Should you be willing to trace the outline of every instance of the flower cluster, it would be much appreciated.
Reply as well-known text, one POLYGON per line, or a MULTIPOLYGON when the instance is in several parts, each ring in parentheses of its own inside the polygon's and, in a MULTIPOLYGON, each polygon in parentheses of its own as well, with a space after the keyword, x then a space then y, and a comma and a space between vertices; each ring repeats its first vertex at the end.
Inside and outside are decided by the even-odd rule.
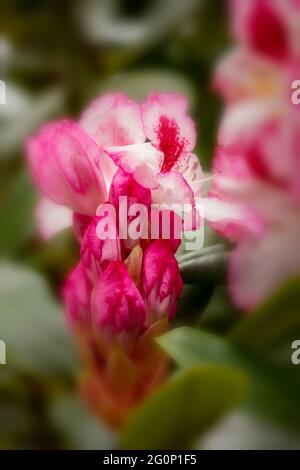
POLYGON ((230 5, 230 15, 233 34, 239 44, 220 62, 216 72, 215 85, 225 99, 225 111, 220 128, 214 166, 215 177, 210 197, 238 205, 240 218, 215 224, 215 228, 237 244, 230 258, 229 267, 229 284, 233 299, 243 309, 253 308, 271 294, 288 277, 300 272, 300 253, 297 242, 300 235, 300 110, 291 103, 291 83, 300 76, 300 2, 296 0, 231 0, 230 5))
MULTIPOLYGON (((195 209, 195 200, 202 192, 202 172, 198 159, 193 153, 196 135, 194 123, 188 115, 187 102, 183 97, 173 94, 152 94, 141 106, 121 93, 104 95, 92 103, 77 122, 66 120, 48 124, 27 141, 27 157, 36 184, 45 197, 39 208, 39 218, 45 237, 50 235, 55 231, 47 216, 59 213, 61 217, 56 228, 64 227, 72 218, 74 233, 80 244, 80 261, 68 277, 62 290, 68 321, 78 341, 86 366, 81 381, 81 391, 93 410, 113 426, 119 426, 125 419, 130 409, 154 387, 163 380, 167 372, 167 359, 153 339, 165 331, 175 312, 182 286, 178 265, 174 255, 181 241, 172 229, 168 238, 161 236, 161 219, 167 209, 158 209, 158 236, 121 237, 122 226, 113 219, 113 232, 106 237, 98 237, 97 229, 103 220, 111 222, 108 207, 109 203, 118 213, 120 197, 125 197, 129 204, 143 203, 147 208, 152 204, 188 204, 195 209)), ((170 221, 184 223, 178 214, 169 210, 170 221)), ((128 216, 128 226, 137 225, 137 213, 128 216)))

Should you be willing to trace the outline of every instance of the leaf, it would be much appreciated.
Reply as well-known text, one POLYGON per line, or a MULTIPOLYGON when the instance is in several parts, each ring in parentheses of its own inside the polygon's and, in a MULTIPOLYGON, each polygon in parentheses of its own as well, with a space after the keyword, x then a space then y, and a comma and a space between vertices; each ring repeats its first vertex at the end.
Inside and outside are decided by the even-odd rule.
POLYGON ((218 245, 214 245, 197 252, 184 255, 178 258, 178 262, 183 282, 189 284, 200 284, 203 280, 213 282, 217 284, 223 283, 225 277, 227 258, 227 253, 223 246, 218 245))
POLYGON ((211 426, 242 399, 247 387, 247 382, 243 374, 221 366, 207 366, 190 368, 175 375, 143 403, 130 417, 121 436, 121 447, 127 449, 179 449, 190 448, 194 440, 211 426))
POLYGON ((288 428, 300 431, 300 410, 298 404, 300 389, 299 382, 294 379, 289 372, 279 367, 275 367, 269 364, 260 357, 254 355, 238 346, 228 339, 224 339, 209 333, 188 327, 183 327, 169 332, 158 339, 159 343, 182 368, 187 368, 198 365, 220 365, 234 367, 248 376, 251 384, 248 395, 243 404, 247 409, 288 428))
POLYGON ((299 313, 300 297, 300 277, 296 277, 290 281, 285 285, 270 299, 249 316, 243 318, 234 329, 230 336, 235 343, 239 344, 257 354, 264 355, 275 353, 275 350, 282 349, 285 354, 285 364, 291 364, 291 345, 294 340, 300 338, 300 317, 299 313))
POLYGON ((232 303, 229 297, 227 287, 223 285, 220 285, 215 288, 213 295, 204 312, 199 325, 202 329, 216 332, 221 333, 227 332, 232 329, 232 327, 241 317, 241 313, 237 309, 232 303))
POLYGON ((30 372, 45 376, 52 375, 72 376, 76 368, 76 358, 72 343, 71 337, 65 324, 63 313, 52 298, 44 281, 38 274, 28 269, 12 263, 0 262, 0 337, 6 344, 7 366, 25 369, 30 372))

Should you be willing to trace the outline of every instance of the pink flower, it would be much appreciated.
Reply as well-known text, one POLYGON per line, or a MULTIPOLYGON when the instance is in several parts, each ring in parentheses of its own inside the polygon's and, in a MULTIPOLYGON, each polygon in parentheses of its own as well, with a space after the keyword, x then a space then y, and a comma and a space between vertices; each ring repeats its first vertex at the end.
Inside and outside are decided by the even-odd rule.
POLYGON ((234 302, 241 308, 247 310, 254 308, 269 296, 289 277, 300 272, 300 259, 296 248, 296 240, 299 235, 300 226, 298 222, 300 214, 299 145, 300 114, 291 105, 290 86, 299 69, 300 50, 299 45, 300 5, 299 1, 289 0, 249 0, 241 1, 233 0, 231 4, 234 33, 240 42, 239 46, 223 60, 217 70, 216 84, 226 100, 226 106, 218 137, 219 144, 214 160, 213 169, 214 177, 210 195, 213 201, 218 200, 235 206, 238 217, 234 216, 231 220, 216 221, 212 224, 222 235, 233 240, 237 243, 229 259, 229 288, 234 302))
POLYGON ((65 206, 78 213, 89 215, 94 215, 99 204, 106 199, 107 192, 101 169, 101 155, 96 144, 74 121, 65 121, 49 124, 42 129, 37 136, 30 138, 27 143, 27 152, 28 160, 36 185, 47 197, 57 204, 65 206))
POLYGON ((284 280, 300 271, 300 259, 295 248, 296 239, 299 235, 300 226, 298 222, 300 216, 299 183, 297 168, 299 164, 299 134, 288 114, 278 121, 267 121, 253 134, 242 136, 230 145, 219 148, 214 161, 215 177, 211 195, 232 203, 239 207, 243 214, 242 220, 233 220, 229 223, 214 223, 215 228, 225 236, 239 242, 230 257, 229 268, 229 283, 230 291, 235 302, 240 308, 248 310, 256 306, 274 292, 284 280))
MULTIPOLYGON (((150 197, 153 204, 177 204, 181 212, 185 204, 195 208, 195 199, 201 195, 203 175, 198 159, 192 152, 195 145, 195 125, 187 113, 187 102, 183 97, 173 94, 152 94, 144 104, 140 105, 129 99, 124 94, 116 93, 105 95, 94 101, 82 115, 79 125, 71 121, 62 121, 45 126, 37 135, 29 139, 27 145, 28 160, 37 186, 54 203, 65 206, 78 214, 76 222, 79 216, 94 216, 98 206, 106 200, 112 185, 111 196, 125 190, 116 190, 117 185, 123 185, 119 176, 114 179, 118 167, 134 178, 137 187, 143 188, 147 202, 150 197), (151 194, 146 195, 145 190, 151 190, 151 194)), ((185 229, 194 228, 196 222, 190 222, 193 226, 185 229)), ((43 217, 43 222, 47 227, 47 219, 43 217)), ((143 197, 141 188, 139 197, 143 197)), ((77 232, 77 236, 83 236, 77 232)))
POLYGON ((300 207, 294 207, 290 200, 288 207, 278 207, 269 194, 269 210, 278 214, 277 220, 278 226, 274 225, 263 237, 248 237, 239 243, 231 255, 229 261, 228 283, 230 292, 235 304, 244 310, 248 311, 256 307, 264 301, 270 296, 288 279, 300 273, 300 253, 298 248, 298 244, 300 231, 300 207))
POLYGON ((233 30, 237 39, 252 50, 272 59, 279 62, 284 62, 293 58, 299 57, 300 50, 299 43, 300 3, 296 0, 231 0, 231 10, 233 30))
MULTIPOLYGON (((144 105, 139 105, 121 93, 104 95, 91 104, 83 114, 78 124, 69 120, 51 124, 42 129, 38 135, 29 139, 27 146, 28 159, 37 186, 48 199, 39 214, 42 229, 48 237, 57 227, 46 217, 49 206, 56 217, 63 212, 56 205, 62 205, 69 224, 72 218, 74 233, 80 244, 80 261, 68 277, 62 289, 67 319, 76 336, 87 368, 83 381, 83 394, 90 403, 90 393, 98 396, 93 400, 93 409, 115 425, 123 421, 130 408, 165 377, 167 370, 166 354, 156 345, 155 337, 164 333, 174 315, 182 287, 178 264, 174 255, 181 241, 182 217, 173 209, 153 209, 157 219, 151 217, 152 203, 174 204, 191 204, 195 213, 195 199, 202 192, 202 172, 198 159, 192 152, 195 145, 195 127, 188 114, 186 100, 176 95, 151 95, 144 105), (164 231, 165 215, 171 223, 169 234, 164 231), (122 204, 126 200, 125 220, 123 219, 122 204), (125 239, 122 234, 126 225, 125 239)), ((64 220, 57 225, 66 227, 64 220)))
POLYGON ((201 195, 203 174, 198 159, 192 152, 194 148, 196 139, 195 125, 187 113, 187 102, 183 97, 173 94, 152 94, 141 107, 141 116, 145 134, 144 142, 147 138, 150 142, 136 143, 132 145, 112 146, 104 146, 105 151, 111 156, 115 163, 126 172, 132 174, 135 179, 141 186, 151 189, 153 203, 186 204, 195 205, 194 198, 201 195))

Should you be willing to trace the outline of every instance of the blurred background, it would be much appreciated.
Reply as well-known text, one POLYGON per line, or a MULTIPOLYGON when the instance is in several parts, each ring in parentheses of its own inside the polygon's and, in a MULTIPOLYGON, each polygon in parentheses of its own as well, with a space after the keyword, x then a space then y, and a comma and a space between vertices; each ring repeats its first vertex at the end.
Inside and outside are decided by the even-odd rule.
MULTIPOLYGON (((24 139, 46 121, 67 116, 77 117, 92 98, 108 90, 123 91, 133 98, 141 100, 151 91, 178 91, 188 96, 198 128, 197 152, 205 169, 209 171, 214 149, 222 103, 211 87, 214 65, 230 45, 226 14, 226 2, 221 0, 146 0, 138 2, 126 0, 2 0, 0 16, 0 79, 6 82, 6 105, 0 105, 0 201, 0 338, 6 342, 6 365, 0 365, 0 448, 69 449, 109 449, 119 445, 116 436, 93 418, 85 408, 77 394, 76 379, 80 366, 71 337, 65 324, 59 298, 59 287, 66 274, 78 259, 78 247, 70 231, 64 231, 45 243, 38 234, 35 219, 36 192, 25 167, 23 147, 24 139)), ((298 422, 291 409, 286 417, 284 406, 286 397, 280 389, 274 395, 272 414, 279 415, 276 425, 248 409, 260 409, 256 402, 229 415, 214 428, 205 433, 199 445, 203 448, 246 447, 298 447, 298 422)), ((200 324, 206 329, 225 334, 231 325, 237 321, 239 314, 229 302, 222 286, 215 288, 206 284, 204 300, 203 289, 183 298, 177 324, 200 324), (195 309, 195 296, 199 301, 195 309)), ((270 397, 258 388, 257 395, 267 402, 270 397)), ((275 387, 272 372, 268 384, 271 391, 275 387)), ((259 362, 257 377, 266 377, 259 362)))

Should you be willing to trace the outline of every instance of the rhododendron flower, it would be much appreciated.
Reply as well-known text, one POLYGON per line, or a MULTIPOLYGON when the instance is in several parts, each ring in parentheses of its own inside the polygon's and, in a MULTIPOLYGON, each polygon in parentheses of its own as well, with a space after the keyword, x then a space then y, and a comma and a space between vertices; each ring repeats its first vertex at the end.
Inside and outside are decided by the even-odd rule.
POLYGON ((43 231, 54 232, 47 221, 47 207, 62 206, 73 226, 74 234, 80 244, 80 261, 67 278, 62 291, 69 323, 79 344, 86 370, 80 382, 82 394, 96 414, 103 417, 114 427, 123 423, 130 409, 164 379, 168 370, 166 356, 154 339, 166 331, 175 313, 182 286, 178 265, 174 254, 181 242, 183 223, 185 231, 199 224, 196 208, 196 200, 202 193, 203 174, 198 159, 193 153, 196 139, 195 126, 188 114, 186 99, 176 94, 153 94, 141 105, 120 93, 110 93, 94 101, 83 114, 79 122, 65 121, 49 124, 27 142, 27 156, 37 186, 51 202, 43 203, 40 218, 43 231), (180 210, 185 204, 189 204, 190 214, 180 210))
POLYGON ((300 5, 298 1, 246 0, 231 2, 233 27, 240 44, 220 65, 217 70, 216 84, 226 100, 226 106, 218 137, 218 146, 213 165, 214 178, 210 194, 212 198, 234 204, 240 213, 239 217, 230 221, 215 221, 213 225, 223 235, 237 242, 229 261, 229 287, 234 301, 240 308, 248 310, 259 304, 275 291, 284 280, 300 271, 300 260, 296 246, 300 226, 297 221, 300 215, 299 182, 300 114, 291 107, 290 88, 295 71, 299 69, 300 51, 295 38, 299 35, 300 15, 300 5))
MULTIPOLYGON (((51 124, 43 128, 40 133, 28 140, 27 147, 28 160, 36 183, 40 190, 56 204, 63 205, 80 215, 94 216, 96 212, 96 208, 107 199, 118 166, 126 173, 131 174, 140 187, 151 190, 151 203, 156 204, 176 204, 182 208, 186 203, 195 208, 195 198, 201 197, 203 176, 198 158, 192 152, 195 145, 196 136, 194 123, 187 113, 187 102, 182 96, 174 94, 152 94, 144 104, 140 105, 119 93, 112 93, 103 96, 93 102, 83 114, 78 124, 72 121, 63 121, 51 124)), ((192 219, 187 217, 186 229, 197 227, 195 214, 192 219)), ((41 219, 47 224, 46 213, 41 219)))
POLYGON ((196 141, 195 125, 187 113, 187 101, 179 95, 171 94, 152 94, 141 107, 141 117, 145 134, 143 143, 136 143, 131 145, 113 146, 104 146, 105 151, 111 156, 115 163, 126 172, 132 174, 135 180, 142 186, 151 190, 153 203, 184 204, 195 206, 195 197, 201 196, 203 175, 199 161, 192 152, 196 141))
POLYGON ((300 55, 299 37, 300 11, 300 4, 298 0, 231 0, 232 27, 236 37, 240 42, 256 52, 266 56, 276 61, 281 62, 293 59, 299 59, 300 55))
POLYGON ((229 223, 217 221, 213 226, 225 236, 239 242, 229 261, 229 282, 231 293, 237 305, 244 309, 252 308, 262 301, 276 289, 285 278, 300 271, 300 265, 293 242, 299 234, 300 226, 297 221, 300 215, 300 208, 299 201, 293 189, 294 181, 293 164, 295 160, 290 157, 290 164, 281 155, 292 157, 292 153, 287 140, 286 147, 282 145, 280 133, 276 133, 272 127, 266 126, 252 143, 235 148, 231 146, 220 147, 215 158, 214 167, 218 172, 214 181, 211 196, 228 201, 240 208, 244 216, 239 220, 233 220, 229 223), (268 137, 268 130, 273 132, 268 137), (268 142, 273 145, 268 146, 268 142))

